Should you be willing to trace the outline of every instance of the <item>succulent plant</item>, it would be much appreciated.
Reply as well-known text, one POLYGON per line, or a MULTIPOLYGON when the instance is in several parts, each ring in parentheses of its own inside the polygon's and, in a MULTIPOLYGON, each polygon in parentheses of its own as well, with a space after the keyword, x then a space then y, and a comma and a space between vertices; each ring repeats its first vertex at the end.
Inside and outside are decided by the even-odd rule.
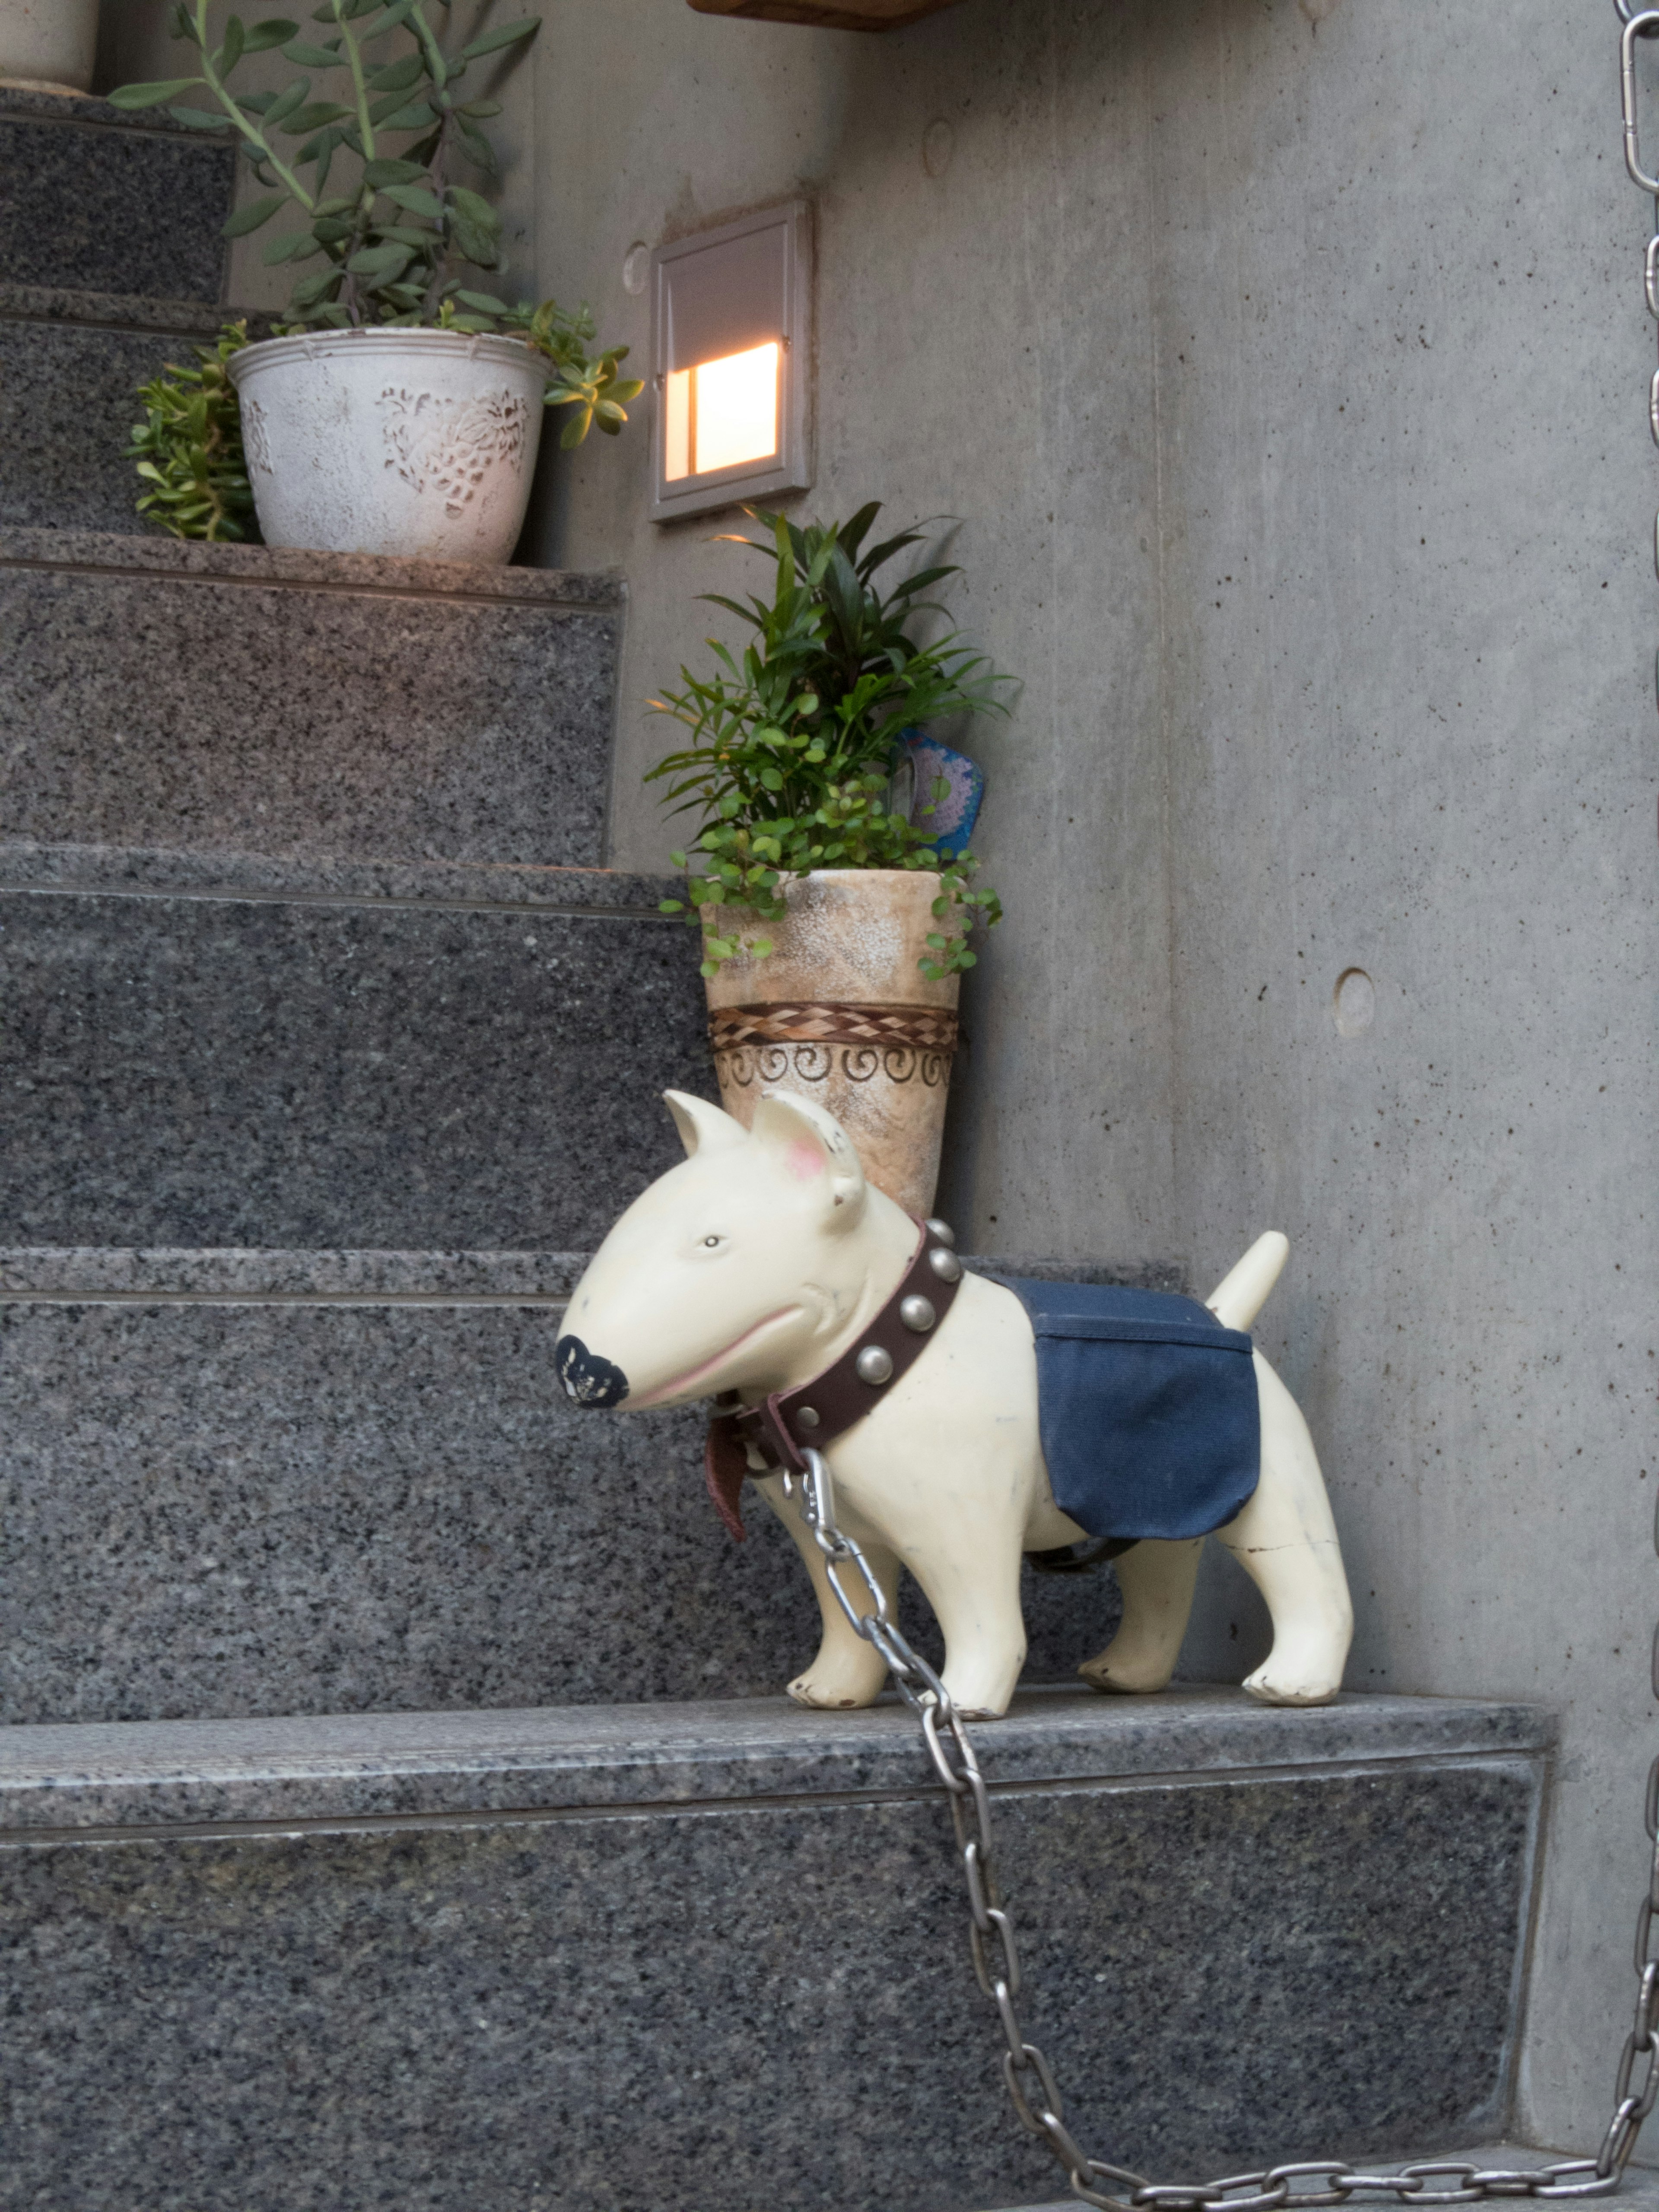
POLYGON ((496 100, 472 95, 464 82, 481 62, 522 50, 541 27, 538 16, 491 27, 446 51, 433 17, 453 14, 450 0, 326 0, 311 14, 315 33, 282 16, 247 24, 230 11, 215 33, 210 0, 174 0, 172 35, 196 50, 194 75, 119 88, 110 99, 128 111, 162 106, 186 129, 236 131, 261 190, 223 226, 228 239, 253 234, 285 211, 301 217, 264 245, 267 264, 322 263, 296 278, 287 310, 288 327, 421 326, 520 336, 551 363, 546 403, 571 409, 561 442, 574 447, 594 427, 615 435, 643 386, 618 374, 627 347, 587 351, 597 333, 588 309, 514 305, 467 282, 460 264, 495 275, 505 268, 499 211, 454 173, 465 165, 494 181, 500 169, 483 124, 501 111, 496 100), (301 71, 281 91, 234 92, 230 81, 246 58, 274 50, 301 71), (342 72, 339 96, 313 95, 313 79, 342 72), (190 104, 204 92, 212 106, 190 104))

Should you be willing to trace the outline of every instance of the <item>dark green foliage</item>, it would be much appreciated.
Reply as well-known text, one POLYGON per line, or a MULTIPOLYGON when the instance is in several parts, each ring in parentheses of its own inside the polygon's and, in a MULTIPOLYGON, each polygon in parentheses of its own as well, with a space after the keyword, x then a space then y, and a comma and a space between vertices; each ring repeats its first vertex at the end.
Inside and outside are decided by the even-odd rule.
POLYGON ((617 374, 627 347, 587 354, 595 328, 587 310, 515 307, 468 288, 458 264, 496 274, 504 270, 501 216, 486 198, 452 175, 459 162, 495 180, 499 165, 482 124, 501 111, 495 100, 466 97, 462 83, 475 64, 522 49, 541 26, 536 15, 492 27, 447 52, 429 17, 451 0, 325 0, 311 13, 322 32, 306 37, 296 21, 277 16, 248 26, 230 12, 216 44, 209 25, 212 0, 175 0, 172 34, 197 50, 199 75, 121 88, 109 96, 115 106, 136 111, 161 105, 188 128, 235 129, 262 191, 225 224, 226 237, 246 236, 290 209, 301 220, 265 243, 267 264, 319 263, 294 282, 287 318, 292 329, 418 325, 522 336, 553 364, 546 402, 572 409, 562 442, 578 445, 593 424, 614 435, 643 385, 617 374), (234 94, 228 81, 246 56, 278 48, 301 74, 280 93, 234 94), (313 77, 344 72, 333 96, 313 96, 313 77), (179 105, 180 94, 204 90, 216 108, 179 105), (327 185, 342 155, 348 186, 330 195, 327 185))
POLYGON ((220 542, 258 539, 242 445, 237 397, 225 368, 228 360, 248 343, 246 324, 225 325, 216 347, 196 346, 197 368, 168 364, 161 375, 138 389, 146 420, 134 426, 127 454, 138 462, 137 472, 145 486, 136 507, 177 538, 220 542))
MULTIPOLYGON (((798 527, 779 515, 746 509, 771 540, 725 539, 765 556, 775 564, 770 599, 705 596, 749 624, 757 635, 740 658, 710 639, 719 667, 706 678, 682 667, 683 690, 651 703, 691 729, 695 744, 663 759, 646 781, 666 780, 673 811, 700 811, 705 823, 689 852, 672 855, 687 871, 690 916, 702 928, 705 976, 742 948, 762 958, 772 947, 763 936, 741 940, 720 910, 730 905, 775 921, 785 915, 781 878, 819 868, 938 869, 942 881, 922 972, 932 981, 975 964, 968 936, 975 919, 994 926, 1002 913, 995 891, 969 888, 977 864, 969 853, 944 861, 926 832, 891 808, 890 796, 902 730, 965 711, 1007 712, 997 691, 1010 682, 951 633, 929 644, 916 641, 911 626, 938 605, 922 595, 956 568, 926 565, 884 592, 877 572, 923 538, 914 530, 863 550, 880 503, 870 502, 846 524, 798 527)), ((684 902, 667 901, 664 911, 685 912, 684 902)))

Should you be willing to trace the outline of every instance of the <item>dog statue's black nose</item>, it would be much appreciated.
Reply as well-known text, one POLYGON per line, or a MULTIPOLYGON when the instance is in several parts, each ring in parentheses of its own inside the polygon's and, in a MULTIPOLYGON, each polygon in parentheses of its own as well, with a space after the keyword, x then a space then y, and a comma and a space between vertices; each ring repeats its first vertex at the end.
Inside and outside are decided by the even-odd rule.
POLYGON ((558 1377, 568 1396, 577 1404, 604 1408, 616 1407, 626 1398, 629 1389, 628 1377, 621 1368, 590 1351, 578 1336, 568 1335, 559 1338, 554 1352, 558 1377))

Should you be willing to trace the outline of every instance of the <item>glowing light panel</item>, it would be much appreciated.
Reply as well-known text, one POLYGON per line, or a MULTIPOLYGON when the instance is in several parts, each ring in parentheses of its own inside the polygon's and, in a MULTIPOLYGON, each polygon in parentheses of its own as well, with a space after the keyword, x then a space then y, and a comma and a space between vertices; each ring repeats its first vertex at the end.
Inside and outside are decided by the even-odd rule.
POLYGON ((668 375, 665 397, 665 478, 670 483, 772 457, 778 452, 781 346, 775 341, 668 375))

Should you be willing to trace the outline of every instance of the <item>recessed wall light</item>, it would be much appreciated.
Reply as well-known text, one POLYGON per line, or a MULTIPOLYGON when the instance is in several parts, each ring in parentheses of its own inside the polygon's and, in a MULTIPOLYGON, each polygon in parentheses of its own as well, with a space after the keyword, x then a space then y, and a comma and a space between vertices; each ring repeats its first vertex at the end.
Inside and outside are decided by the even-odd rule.
POLYGON ((656 249, 653 259, 653 346, 655 388, 653 520, 665 521, 746 500, 808 489, 811 265, 810 210, 798 201, 656 249))

